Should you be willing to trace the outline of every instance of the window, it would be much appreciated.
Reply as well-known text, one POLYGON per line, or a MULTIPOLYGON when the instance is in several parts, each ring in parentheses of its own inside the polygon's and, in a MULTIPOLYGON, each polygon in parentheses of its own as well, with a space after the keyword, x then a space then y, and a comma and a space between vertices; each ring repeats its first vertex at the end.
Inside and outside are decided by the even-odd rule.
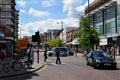
POLYGON ((105 21, 106 29, 107 30, 105 30, 107 34, 115 33, 116 32, 116 28, 115 25, 116 27, 115 20, 115 6, 111 6, 111 7, 106 9, 105 13, 105 17, 106 23, 105 21))

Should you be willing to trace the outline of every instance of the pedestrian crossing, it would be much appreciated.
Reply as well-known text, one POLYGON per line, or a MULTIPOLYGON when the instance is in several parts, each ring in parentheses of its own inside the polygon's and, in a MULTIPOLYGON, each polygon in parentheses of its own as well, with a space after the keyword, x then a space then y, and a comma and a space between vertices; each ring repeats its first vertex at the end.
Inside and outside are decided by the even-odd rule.
MULTIPOLYGON (((60 65, 62 65, 61 64, 57 64, 54 62, 47 62, 44 64, 49 65, 60 65)), ((66 63, 62 63, 63 66, 63 64, 67 64, 66 63)))

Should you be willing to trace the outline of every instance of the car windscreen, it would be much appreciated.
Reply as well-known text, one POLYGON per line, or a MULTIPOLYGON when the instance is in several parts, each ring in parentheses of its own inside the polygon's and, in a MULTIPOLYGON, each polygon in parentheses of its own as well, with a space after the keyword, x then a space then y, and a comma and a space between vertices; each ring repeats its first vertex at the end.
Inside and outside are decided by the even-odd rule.
POLYGON ((71 48, 67 48, 68 50, 68 51, 72 52, 72 49, 71 48))
POLYGON ((66 52, 68 50, 64 48, 58 48, 59 51, 62 51, 66 52))
POLYGON ((110 57, 110 55, 108 53, 104 52, 94 52, 93 56, 96 57, 110 57))

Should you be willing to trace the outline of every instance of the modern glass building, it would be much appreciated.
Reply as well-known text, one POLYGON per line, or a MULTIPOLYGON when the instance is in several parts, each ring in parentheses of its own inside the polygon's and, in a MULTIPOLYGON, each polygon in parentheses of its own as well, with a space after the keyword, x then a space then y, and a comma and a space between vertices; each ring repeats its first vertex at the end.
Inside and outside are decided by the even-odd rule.
POLYGON ((85 8, 85 15, 88 15, 86 16, 90 15, 90 20, 89 18, 90 22, 89 20, 90 24, 90 26, 96 26, 96 30, 101 33, 102 33, 102 36, 100 36, 100 40, 105 39, 107 39, 107 42, 104 44, 100 44, 101 46, 105 46, 109 47, 114 46, 118 51, 117 55, 118 53, 119 55, 120 39, 120 0, 96 0, 94 1, 87 6, 85 8))

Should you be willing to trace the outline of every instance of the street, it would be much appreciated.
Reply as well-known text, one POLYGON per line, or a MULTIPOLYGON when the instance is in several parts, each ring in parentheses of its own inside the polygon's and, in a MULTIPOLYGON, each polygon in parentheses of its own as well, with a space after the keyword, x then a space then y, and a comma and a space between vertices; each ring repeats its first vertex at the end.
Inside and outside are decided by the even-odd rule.
MULTIPOLYGON (((93 67, 89 66, 86 65, 85 58, 81 57, 71 56, 67 56, 69 57, 61 57, 61 60, 62 64, 55 64, 56 57, 48 57, 45 67, 40 70, 30 74, 27 74, 19 76, 3 79, 1 80, 120 80, 120 64, 118 64, 118 68, 116 70, 112 69, 104 68, 106 69, 94 69, 93 67)), ((43 61, 43 52, 40 52, 40 61, 43 61)))

